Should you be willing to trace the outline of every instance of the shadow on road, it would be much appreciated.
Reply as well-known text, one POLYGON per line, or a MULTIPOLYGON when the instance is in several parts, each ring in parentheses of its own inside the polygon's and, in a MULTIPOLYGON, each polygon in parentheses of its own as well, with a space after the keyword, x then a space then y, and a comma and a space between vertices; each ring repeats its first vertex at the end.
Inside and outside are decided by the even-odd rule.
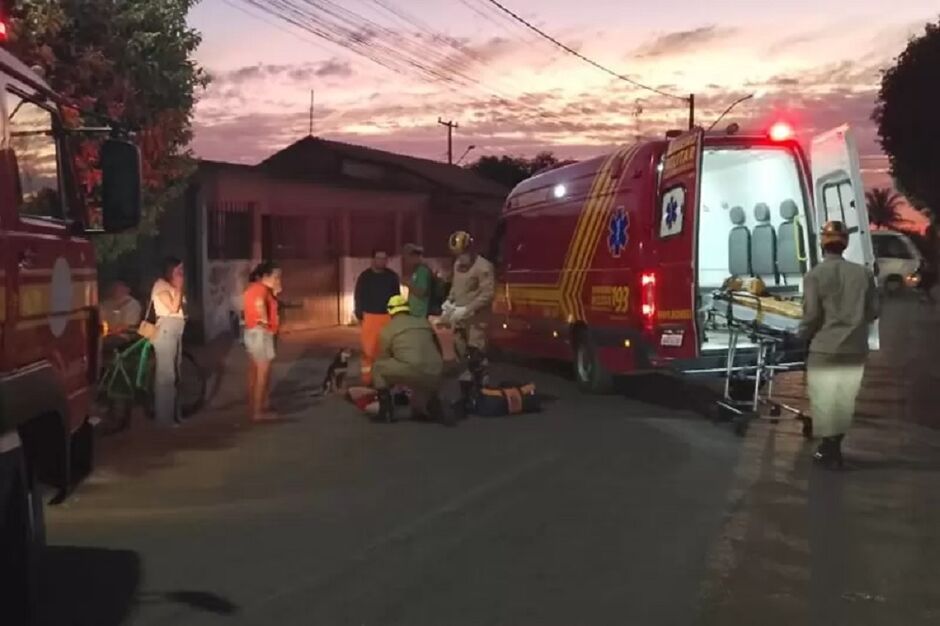
POLYGON ((141 582, 141 564, 139 556, 132 551, 77 547, 48 547, 43 559, 40 612, 39 623, 43 626, 61 626, 65 624, 79 626, 117 626, 124 624, 134 609, 136 593, 141 582))
MULTIPOLYGON (((279 376, 271 391, 271 409, 281 416, 304 411, 322 402, 327 398, 315 395, 321 389, 326 371, 336 352, 331 346, 318 346, 308 348, 298 355, 285 375, 279 376)), ((347 376, 347 385, 357 376, 357 367, 350 366, 347 376)))
POLYGON ((239 607, 227 599, 211 592, 178 590, 165 592, 148 592, 140 595, 138 599, 139 604, 172 604, 181 605, 199 611, 224 616, 233 615, 239 613, 239 607))
POLYGON ((138 606, 155 604, 176 605, 200 612, 229 617, 239 612, 239 607, 224 597, 207 591, 183 590, 141 592, 142 570, 140 557, 133 551, 78 547, 49 547, 44 555, 39 620, 40 626, 120 626, 131 622, 131 618, 138 606))

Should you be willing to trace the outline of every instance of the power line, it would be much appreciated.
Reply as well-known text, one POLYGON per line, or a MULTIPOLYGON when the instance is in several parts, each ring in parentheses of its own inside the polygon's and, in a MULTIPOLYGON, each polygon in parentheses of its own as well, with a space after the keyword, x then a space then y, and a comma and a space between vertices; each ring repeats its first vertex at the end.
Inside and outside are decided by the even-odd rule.
POLYGON ((688 102, 690 98, 669 93, 651 86, 644 84, 607 67, 591 59, 546 33, 507 7, 497 0, 485 0, 540 36, 563 50, 602 71, 614 77, 629 83, 639 88, 667 97, 688 102))
MULTIPOLYGON (((484 84, 478 79, 468 74, 468 61, 482 64, 482 59, 461 49, 453 40, 435 33, 429 26, 386 0, 371 0, 371 4, 393 14, 398 19, 415 26, 426 35, 443 41, 457 52, 457 58, 442 52, 440 45, 431 45, 421 37, 409 37, 391 29, 386 25, 352 11, 332 0, 240 0, 259 11, 370 60, 386 69, 405 76, 416 77, 424 81, 441 85, 456 93, 462 93, 460 89, 476 89, 505 103, 512 100, 509 96, 484 84)), ((523 106, 540 114, 546 114, 543 110, 523 102, 523 106)))

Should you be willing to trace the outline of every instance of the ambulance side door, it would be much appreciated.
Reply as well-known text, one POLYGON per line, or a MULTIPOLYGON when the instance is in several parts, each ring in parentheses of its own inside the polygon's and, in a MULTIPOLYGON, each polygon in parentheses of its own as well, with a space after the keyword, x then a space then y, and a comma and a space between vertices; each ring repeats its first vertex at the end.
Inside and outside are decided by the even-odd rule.
MULTIPOLYGON (((694 129, 673 139, 668 143, 664 157, 659 167, 659 181, 652 236, 656 267, 652 273, 641 277, 641 282, 654 281, 651 297, 646 295, 651 285, 640 284, 640 319, 646 318, 643 309, 649 299, 654 302, 652 339, 655 343, 654 349, 664 358, 691 358, 696 356, 699 348, 695 326, 696 294, 695 268, 697 237, 697 208, 699 203, 704 132, 700 129, 694 129)), ((648 326, 651 320, 644 319, 648 326)))
MULTIPOLYGON (((855 137, 849 125, 844 125, 817 136, 812 140, 810 156, 817 231, 828 221, 837 220, 846 224, 850 234, 848 247, 843 255, 847 260, 864 265, 875 275, 875 257, 855 137)), ((871 349, 877 350, 880 344, 878 320, 871 327, 869 342, 871 349)))

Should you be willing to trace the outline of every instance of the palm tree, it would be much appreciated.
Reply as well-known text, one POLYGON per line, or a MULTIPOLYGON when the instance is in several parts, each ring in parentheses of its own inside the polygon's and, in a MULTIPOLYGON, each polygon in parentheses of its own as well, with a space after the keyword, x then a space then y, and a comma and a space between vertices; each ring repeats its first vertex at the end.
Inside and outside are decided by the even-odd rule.
POLYGON ((878 227, 891 228, 904 221, 900 214, 901 196, 888 188, 873 188, 866 192, 866 201, 870 223, 878 227))

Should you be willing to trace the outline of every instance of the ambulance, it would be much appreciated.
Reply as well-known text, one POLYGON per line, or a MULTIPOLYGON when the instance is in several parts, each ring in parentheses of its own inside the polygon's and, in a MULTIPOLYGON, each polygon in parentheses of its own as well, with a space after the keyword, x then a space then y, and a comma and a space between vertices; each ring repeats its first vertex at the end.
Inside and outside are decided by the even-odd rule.
MULTIPOLYGON (((54 501, 62 501, 76 481, 92 467, 92 441, 89 413, 98 373, 100 327, 96 312, 97 296, 96 256, 89 237, 103 229, 94 227, 86 202, 80 197, 69 146, 76 133, 98 133, 108 129, 64 129, 62 114, 63 101, 39 76, 7 51, 0 48, 0 335, 0 575, 0 623, 26 623, 27 600, 34 594, 35 565, 44 540, 41 482, 55 488, 54 501)), ((140 156, 136 145, 114 134, 100 146, 102 181, 99 208, 104 232, 119 232, 136 226, 141 204, 140 156)))
MULTIPOLYGON (((670 132, 663 139, 636 143, 604 156, 555 169, 522 182, 509 194, 490 250, 497 267, 498 285, 490 339, 497 350, 572 362, 581 388, 594 392, 609 390, 613 376, 664 370, 686 375, 723 373, 735 340, 733 363, 745 367, 756 358, 756 346, 732 333, 727 295, 729 282, 759 279, 765 291, 750 319, 774 319, 779 330, 794 336, 798 330, 804 274, 822 258, 816 235, 826 220, 842 220, 852 232, 846 258, 876 270, 853 129, 844 126, 812 139, 807 156, 789 124, 779 122, 760 132, 742 132, 734 125, 721 132, 670 132)), ((790 342, 786 360, 798 363, 805 355, 798 341, 790 342)), ((872 343, 877 345, 877 327, 872 328, 872 343)))

